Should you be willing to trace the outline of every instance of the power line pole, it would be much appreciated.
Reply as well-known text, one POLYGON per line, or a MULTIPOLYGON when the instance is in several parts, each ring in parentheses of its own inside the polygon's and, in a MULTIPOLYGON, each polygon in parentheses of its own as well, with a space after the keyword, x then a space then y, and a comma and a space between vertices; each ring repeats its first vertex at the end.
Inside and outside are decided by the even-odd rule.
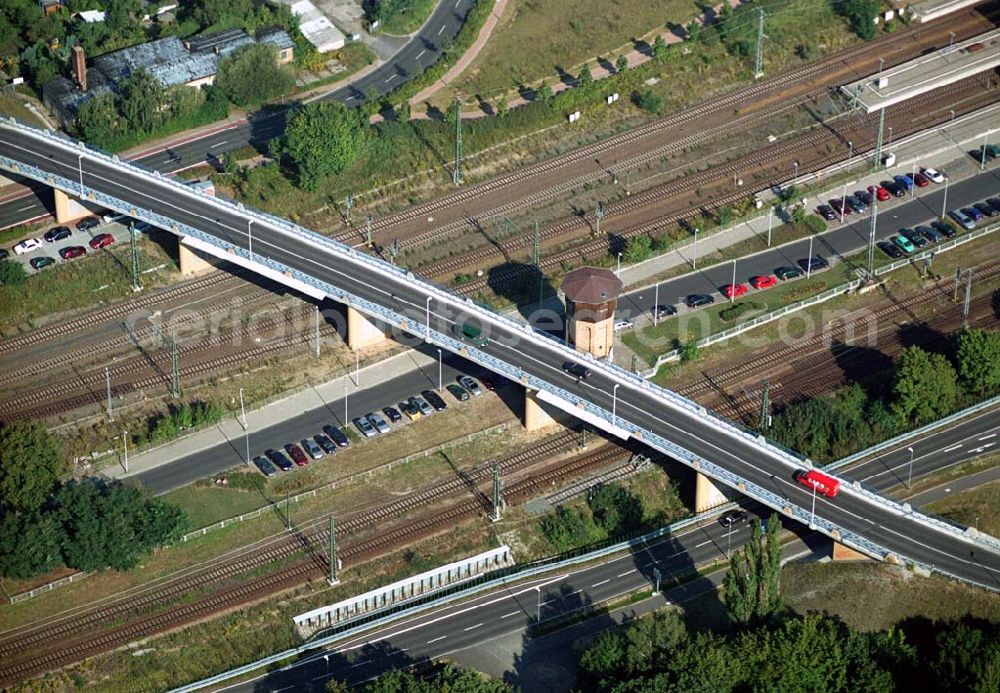
POLYGON ((764 20, 765 14, 763 8, 757 8, 759 15, 755 61, 754 78, 759 80, 763 75, 762 65, 763 51, 763 42, 765 37, 764 32, 764 20))
POLYGON ((461 170, 462 152, 461 106, 461 99, 456 96, 455 105, 455 119, 456 123, 455 146, 455 158, 453 176, 453 181, 455 185, 460 185, 463 181, 461 170))
POLYGON ((395 264, 395 260, 401 249, 401 244, 398 238, 393 240, 389 250, 392 264, 395 264))
POLYGON ((346 215, 345 220, 348 225, 352 224, 351 223, 351 210, 353 206, 354 199, 352 194, 348 193, 345 199, 345 205, 346 215))
POLYGON ((542 280, 543 276, 540 264, 540 232, 538 219, 534 220, 532 243, 532 262, 535 266, 538 277, 538 299, 540 305, 542 298, 543 283, 542 280))
POLYGON ((332 586, 340 583, 337 576, 337 572, 339 568, 339 560, 335 534, 335 520, 332 513, 329 519, 329 545, 328 549, 329 573, 328 584, 332 586))
POLYGON ((320 356, 320 309, 318 304, 315 309, 315 349, 316 357, 319 358, 320 356))
POLYGON ((758 430, 762 432, 769 427, 770 418, 769 387, 769 380, 764 380, 762 389, 760 418, 758 430))
POLYGON ((105 373, 107 397, 107 416, 110 421, 113 417, 111 388, 110 381, 110 375, 109 368, 105 366, 105 373))
POLYGON ((174 398, 180 398, 180 380, 178 362, 178 354, 176 336, 176 330, 173 330, 171 337, 171 393, 174 398))
POLYGON ((966 278, 966 284, 965 288, 962 315, 963 320, 962 325, 963 330, 967 327, 967 321, 968 317, 970 300, 973 269, 969 268, 965 270, 966 278))
POLYGON ((882 151, 885 120, 885 108, 881 108, 880 112, 876 143, 874 154, 873 170, 877 171, 881 166, 883 159, 882 151))
POLYGON ((871 217, 869 240, 867 252, 867 276, 869 281, 874 281, 874 267, 873 269, 877 219, 878 211, 878 202, 877 195, 872 195, 872 201, 873 207, 871 217))
POLYGON ((140 279, 139 259, 137 249, 137 233, 134 224, 129 224, 130 238, 131 261, 132 275, 132 287, 134 292, 142 291, 142 287, 140 279))
POLYGON ((494 461, 492 470, 493 478, 493 506, 491 520, 495 522, 501 521, 501 514, 504 503, 502 495, 502 482, 500 476, 499 464, 494 461))
POLYGON ((373 245, 373 236, 372 227, 373 217, 371 213, 366 216, 366 244, 370 249, 373 245))

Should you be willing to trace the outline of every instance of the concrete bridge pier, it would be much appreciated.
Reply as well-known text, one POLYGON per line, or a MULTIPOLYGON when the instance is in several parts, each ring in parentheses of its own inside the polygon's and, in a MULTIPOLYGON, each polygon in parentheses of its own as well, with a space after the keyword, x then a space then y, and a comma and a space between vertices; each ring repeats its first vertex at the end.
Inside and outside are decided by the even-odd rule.
POLYGON ((700 513, 729 502, 729 498, 713 482, 710 478, 696 471, 695 503, 695 512, 700 513))
POLYGON ((66 224, 92 214, 92 212, 82 205, 77 199, 58 189, 53 188, 54 197, 55 215, 57 223, 62 224, 66 224))
POLYGON ((553 415, 544 407, 542 402, 537 397, 536 392, 528 388, 525 388, 525 399, 523 425, 526 431, 531 432, 539 430, 556 425, 559 423, 553 415))
POLYGON ((347 321, 347 345, 352 351, 379 344, 387 340, 384 330, 365 315, 348 305, 346 309, 347 321))
POLYGON ((214 265, 183 243, 183 237, 178 239, 178 248, 179 262, 181 275, 187 277, 200 276, 215 269, 214 265))

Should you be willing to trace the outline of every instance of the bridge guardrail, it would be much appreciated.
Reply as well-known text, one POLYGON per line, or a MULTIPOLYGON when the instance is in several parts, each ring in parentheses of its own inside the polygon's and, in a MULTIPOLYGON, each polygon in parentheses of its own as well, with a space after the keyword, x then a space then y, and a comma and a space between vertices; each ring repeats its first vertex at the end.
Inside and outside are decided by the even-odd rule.
MULTIPOLYGON (((192 227, 181 225, 167 217, 143 209, 136 211, 135 216, 162 228, 197 238, 228 253, 235 253, 316 288, 390 324, 449 346, 453 351, 463 351, 511 378, 539 390, 548 390, 612 425, 618 425, 647 441, 654 440, 666 451, 691 464, 699 458, 686 450, 634 425, 623 426, 621 417, 613 417, 610 412, 547 382, 524 374, 521 370, 441 333, 430 330, 411 317, 402 315, 260 255, 250 255, 247 249, 232 245, 192 227)), ((413 273, 286 221, 248 209, 242 205, 206 195, 177 181, 152 172, 158 182, 173 187, 184 195, 205 203, 222 207, 235 214, 252 216, 265 221, 273 228, 297 236, 312 244, 322 246, 378 271, 420 286, 428 295, 455 306, 476 306, 469 300, 455 295, 417 277, 413 273)), ((793 468, 813 465, 810 461, 795 453, 717 416, 701 406, 636 374, 610 363, 599 364, 622 383, 650 393, 662 400, 703 420, 721 432, 744 441, 770 454, 776 459, 793 468)), ((550 335, 491 312, 486 314, 490 320, 542 345, 562 352, 566 358, 579 360, 580 355, 550 335)), ((19 165, 22 171, 28 168, 39 181, 49 181, 84 197, 85 186, 61 176, 54 176, 31 166, 19 165)), ((58 142, 63 147, 90 152, 84 144, 18 125, 18 129, 58 142)), ((91 188, 91 195, 107 206, 131 214, 133 206, 91 188)), ((949 525, 932 521, 924 514, 914 513, 912 519, 968 540, 968 536, 949 525)), ((92 153, 98 157, 148 176, 147 170, 102 153, 92 153)), ((707 468, 728 486, 740 487, 720 467, 706 462, 707 468)), ((864 496, 867 500, 895 511, 894 505, 883 497, 870 493, 864 496)), ((851 533, 836 527, 839 537, 852 537, 851 533)), ((747 485, 765 494, 765 490, 753 485, 747 485)), ((0 158, 14 164, 13 160, 0 158)))

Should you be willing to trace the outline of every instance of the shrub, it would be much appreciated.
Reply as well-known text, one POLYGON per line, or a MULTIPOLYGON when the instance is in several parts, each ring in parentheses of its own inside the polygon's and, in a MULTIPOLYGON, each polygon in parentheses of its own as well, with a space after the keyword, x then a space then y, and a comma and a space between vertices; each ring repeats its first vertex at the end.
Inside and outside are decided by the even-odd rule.
POLYGON ((765 304, 754 301, 743 301, 731 305, 723 309, 719 313, 719 318, 724 321, 729 322, 737 319, 748 312, 753 311, 762 311, 766 308, 765 304))
POLYGON ((637 93, 633 94, 633 102, 640 108, 650 113, 658 114, 662 106, 662 99, 650 89, 647 89, 641 93, 637 93))

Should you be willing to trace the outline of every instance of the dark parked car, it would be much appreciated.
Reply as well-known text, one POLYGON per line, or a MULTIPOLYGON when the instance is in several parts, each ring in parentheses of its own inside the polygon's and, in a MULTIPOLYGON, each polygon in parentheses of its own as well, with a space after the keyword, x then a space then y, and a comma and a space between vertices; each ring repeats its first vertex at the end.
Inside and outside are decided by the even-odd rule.
POLYGON ((905 187, 898 183, 891 181, 883 181, 880 185, 895 197, 903 197, 907 192, 905 187))
POLYGON ((443 411, 447 408, 447 404, 434 390, 425 390, 420 393, 428 403, 438 412, 443 411))
POLYGON ((470 393, 462 387, 456 384, 447 384, 446 388, 458 401, 463 402, 470 399, 470 393))
POLYGON ((945 240, 945 237, 938 231, 927 225, 920 225, 915 227, 914 231, 920 234, 930 242, 935 243, 945 240))
POLYGON ((939 221, 931 222, 931 226, 947 238, 954 238, 957 234, 956 228, 950 224, 939 221))
POLYGON ((308 459, 302 449, 297 444, 289 443, 284 446, 285 451, 298 466, 304 466, 308 464, 308 459))
POLYGON ((30 266, 36 270, 40 270, 55 264, 56 260, 53 258, 47 256, 35 257, 29 261, 30 266))
POLYGON ((660 304, 652 307, 652 313, 657 320, 672 316, 677 313, 676 307, 672 305, 660 304))
POLYGON ((961 208, 961 212, 969 218, 975 223, 977 223, 982 220, 983 216, 982 212, 974 207, 961 208))
POLYGON ((80 231, 88 231, 100 225, 100 220, 94 216, 90 216, 78 221, 75 226, 80 231))
POLYGON ((566 362, 562 365, 565 371, 581 380, 590 377, 591 371, 581 364, 573 362, 566 362))
POLYGON ((498 381, 494 378, 500 378, 500 376, 495 376, 491 374, 483 374, 479 379, 482 384, 487 390, 491 391, 495 391, 498 386, 498 381))
POLYGON ((715 300, 713 296, 706 294, 692 294, 687 296, 685 300, 686 305, 690 308, 695 308, 713 304, 715 300))
POLYGON ((266 458, 283 471, 290 471, 293 467, 292 462, 282 453, 274 449, 269 449, 265 451, 266 458))
POLYGON ((72 231, 67 226, 57 226, 50 229, 44 233, 43 238, 48 242, 54 242, 68 238, 72 235, 72 231))
POLYGON ((867 205, 854 195, 848 195, 845 199, 848 206, 857 213, 861 214, 867 211, 867 205))
POLYGON ((391 423, 399 422, 402 418, 401 414, 396 408, 389 406, 382 408, 382 411, 391 423))
POLYGON ((852 214, 851 209, 845 200, 840 199, 842 198, 834 198, 829 201, 830 206, 835 210, 838 216, 842 215, 846 216, 852 214))
POLYGON ((253 459, 254 464, 265 476, 270 477, 276 475, 277 471, 276 467, 265 457, 258 456, 253 459))
POLYGON ((907 192, 912 189, 914 185, 914 181, 910 176, 906 175, 897 175, 893 177, 895 182, 899 185, 903 186, 907 192))
POLYGON ((323 434, 318 434, 314 437, 316 442, 326 454, 333 454, 336 450, 336 444, 327 436, 323 434))
POLYGON ((796 278, 802 276, 802 271, 795 267, 785 266, 777 268, 776 267, 775 274, 778 278, 784 281, 796 278))
POLYGON ((927 239, 913 229, 909 228, 901 228, 899 234, 905 237, 918 249, 925 248, 928 244, 927 239))
POLYGON ((877 245, 886 255, 893 259, 898 259, 903 257, 903 253, 897 246, 890 242, 886 241, 879 241, 877 245))
POLYGON ((340 428, 330 425, 325 425, 323 428, 324 433, 328 436, 340 447, 349 447, 350 441, 346 434, 340 428))
POLYGON ((858 190, 853 193, 854 197, 860 200, 866 205, 871 205, 873 200, 871 193, 863 190, 858 190))
POLYGON ((102 233, 93 237, 89 242, 90 247, 93 249, 99 249, 104 248, 113 244, 115 239, 110 233, 102 233))
POLYGON ((987 203, 996 210, 1000 212, 1000 198, 991 197, 986 200, 986 204, 987 203))
POLYGON ((83 256, 86 254, 86 249, 82 246, 69 246, 59 250, 59 255, 64 259, 71 259, 83 256))
POLYGON ((985 202, 974 203, 973 207, 980 212, 983 216, 992 218, 997 216, 1000 212, 991 205, 985 202))
POLYGON ((833 221, 837 219, 837 214, 831 206, 826 204, 822 204, 817 207, 817 213, 827 221, 833 221))
POLYGON ((798 263, 802 269, 810 273, 823 270, 829 268, 829 262, 823 258, 818 256, 799 260, 798 263))

